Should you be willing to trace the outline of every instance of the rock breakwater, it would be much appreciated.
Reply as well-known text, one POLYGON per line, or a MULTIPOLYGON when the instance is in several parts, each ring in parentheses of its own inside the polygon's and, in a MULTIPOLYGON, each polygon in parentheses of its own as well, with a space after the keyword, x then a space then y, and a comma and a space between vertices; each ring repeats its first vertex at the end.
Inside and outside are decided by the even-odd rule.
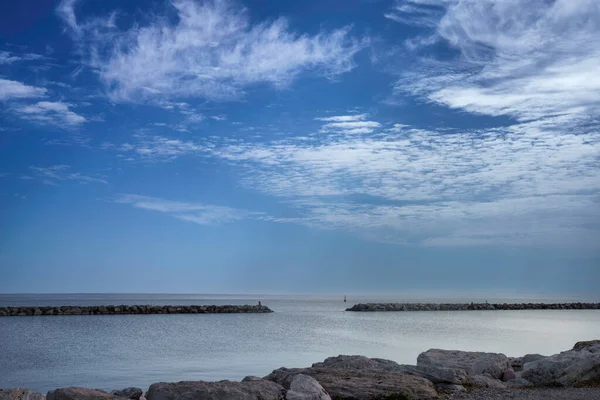
POLYGON ((357 311, 361 312, 380 311, 459 311, 482 310, 600 310, 600 303, 581 303, 576 303, 360 303, 346 309, 346 311, 357 311))
POLYGON ((274 311, 263 305, 181 305, 172 306, 168 305, 164 306, 150 305, 122 305, 116 306, 110 305, 108 306, 67 306, 25 307, 0 307, 0 316, 46 316, 69 315, 111 315, 134 314, 207 314, 230 313, 270 313, 274 311))

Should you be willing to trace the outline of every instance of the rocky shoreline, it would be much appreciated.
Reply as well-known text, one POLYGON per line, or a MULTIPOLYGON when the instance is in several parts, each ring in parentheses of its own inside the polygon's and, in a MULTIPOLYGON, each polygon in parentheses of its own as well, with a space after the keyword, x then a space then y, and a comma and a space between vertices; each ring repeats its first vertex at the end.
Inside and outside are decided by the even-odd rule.
POLYGON ((73 387, 51 390, 45 395, 20 388, 0 390, 0 400, 219 400, 388 400, 429 400, 449 398, 462 399, 528 399, 533 400, 574 399, 589 400, 600 399, 600 340, 576 343, 573 349, 550 356, 531 354, 516 358, 509 358, 505 354, 433 349, 427 350, 418 356, 416 365, 402 365, 390 360, 344 355, 329 358, 306 368, 279 368, 263 378, 249 376, 240 381, 229 381, 207 382, 203 381, 161 382, 152 384, 146 392, 134 387, 108 392, 102 390, 73 387))
POLYGON ((600 310, 600 303, 584 303, 579 302, 575 303, 365 303, 360 303, 346 309, 346 311, 368 312, 383 311, 460 311, 483 310, 600 310))
POLYGON ((72 315, 110 315, 133 314, 195 314, 242 313, 271 313, 273 311, 267 307, 259 304, 260 305, 182 305, 172 306, 168 305, 162 306, 151 305, 87 306, 66 306, 44 307, 0 307, 0 316, 49 316, 72 315))

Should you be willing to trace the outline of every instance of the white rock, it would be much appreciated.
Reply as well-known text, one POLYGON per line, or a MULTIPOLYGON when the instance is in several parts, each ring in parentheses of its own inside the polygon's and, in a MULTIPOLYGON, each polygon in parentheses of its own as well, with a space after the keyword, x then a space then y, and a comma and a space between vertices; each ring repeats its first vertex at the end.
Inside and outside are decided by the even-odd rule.
POLYGON ((291 382, 290 387, 286 395, 286 400, 331 400, 331 397, 315 379, 307 375, 301 374, 297 374, 291 382))

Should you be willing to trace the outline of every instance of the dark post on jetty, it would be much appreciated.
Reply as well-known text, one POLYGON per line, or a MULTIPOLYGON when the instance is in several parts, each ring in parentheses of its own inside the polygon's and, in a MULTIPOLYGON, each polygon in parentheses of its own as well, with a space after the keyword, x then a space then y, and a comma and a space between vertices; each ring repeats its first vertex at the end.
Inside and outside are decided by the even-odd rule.
POLYGON ((498 303, 494 304, 486 302, 484 303, 375 303, 357 304, 345 310, 348 311, 367 312, 384 311, 460 311, 483 310, 600 310, 600 303, 503 303, 498 303))
POLYGON ((53 307, 49 306, 45 307, 0 307, 0 316, 45 316, 68 315, 111 315, 134 314, 206 314, 229 313, 270 313, 274 311, 259 303, 258 305, 224 305, 220 306, 212 305, 186 305, 172 306, 168 305, 164 306, 149 305, 91 306, 57 306, 53 307))

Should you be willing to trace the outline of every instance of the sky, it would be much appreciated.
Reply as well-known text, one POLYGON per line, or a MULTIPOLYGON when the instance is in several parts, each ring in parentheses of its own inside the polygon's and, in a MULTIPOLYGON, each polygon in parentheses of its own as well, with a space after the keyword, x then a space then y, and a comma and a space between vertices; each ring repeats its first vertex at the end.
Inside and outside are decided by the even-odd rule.
POLYGON ((323 293, 404 293, 408 292, 595 295, 600 284, 600 3, 595 0, 311 0, 303 1, 241 0, 26 0, 0 2, 0 292, 323 293))

